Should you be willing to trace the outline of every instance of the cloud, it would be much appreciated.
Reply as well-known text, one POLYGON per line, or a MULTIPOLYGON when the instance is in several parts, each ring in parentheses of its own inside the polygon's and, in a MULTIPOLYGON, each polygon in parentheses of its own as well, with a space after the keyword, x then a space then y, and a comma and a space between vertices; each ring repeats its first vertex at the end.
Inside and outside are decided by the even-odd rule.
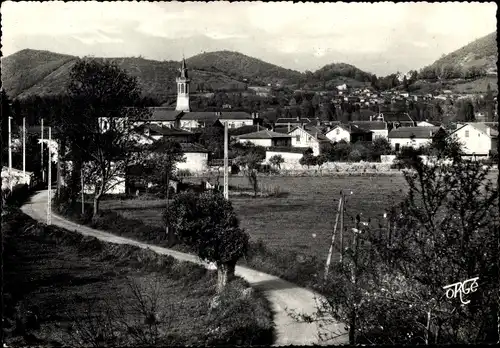
POLYGON ((299 65, 314 69, 316 64, 347 59, 380 69, 390 69, 408 64, 426 65, 440 56, 496 30, 496 3, 427 3, 423 2, 405 3, 297 3, 285 2, 275 3, 253 2, 164 2, 10 2, 2 3, 2 50, 5 55, 24 48, 34 48, 81 55, 128 56, 140 54, 146 58, 165 59, 179 59, 181 51, 197 53, 204 51, 231 49, 274 62, 290 62, 290 68, 299 67, 294 62, 298 56, 299 65))

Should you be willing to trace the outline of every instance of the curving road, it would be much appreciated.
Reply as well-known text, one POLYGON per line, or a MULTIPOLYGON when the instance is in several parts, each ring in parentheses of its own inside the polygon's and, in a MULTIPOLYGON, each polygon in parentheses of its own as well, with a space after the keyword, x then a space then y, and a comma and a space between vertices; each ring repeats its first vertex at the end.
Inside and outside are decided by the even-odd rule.
MULTIPOLYGON (((290 311, 298 313, 311 314, 316 313, 316 305, 321 296, 310 290, 303 288, 274 276, 244 267, 236 266, 236 275, 242 277, 253 287, 262 291, 271 302, 274 313, 274 320, 276 327, 276 339, 275 346, 292 345, 323 345, 346 344, 348 340, 344 325, 340 323, 333 323, 330 317, 319 323, 308 323, 298 322, 289 315, 290 311), (326 341, 320 341, 319 332, 338 335, 337 338, 326 341)), ((52 214, 52 224, 69 230, 73 230, 88 236, 92 236, 110 243, 134 245, 143 248, 148 248, 160 254, 169 255, 179 260, 197 263, 210 269, 210 264, 202 261, 196 256, 125 238, 77 224, 67 220, 55 214, 52 214)), ((22 211, 38 221, 46 223, 47 215, 47 190, 36 193, 29 202, 21 207, 22 211)))

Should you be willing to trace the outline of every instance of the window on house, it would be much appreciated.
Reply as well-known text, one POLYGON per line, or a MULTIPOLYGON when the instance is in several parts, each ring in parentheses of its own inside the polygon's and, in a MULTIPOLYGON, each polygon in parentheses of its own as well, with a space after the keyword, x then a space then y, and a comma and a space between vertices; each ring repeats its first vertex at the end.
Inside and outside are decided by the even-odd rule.
POLYGON ((296 142, 300 142, 300 135, 296 135, 296 142))
POLYGON ((336 131, 337 136, 338 135, 340 134, 340 130, 338 128, 336 131))
POLYGON ((465 132, 465 137, 469 137, 469 132, 467 129, 465 132))
POLYGON ((230 128, 235 128, 235 124, 233 123, 231 123, 230 126, 230 128))
POLYGON ((401 144, 397 143, 395 145, 395 150, 398 151, 400 150, 400 145, 401 144))

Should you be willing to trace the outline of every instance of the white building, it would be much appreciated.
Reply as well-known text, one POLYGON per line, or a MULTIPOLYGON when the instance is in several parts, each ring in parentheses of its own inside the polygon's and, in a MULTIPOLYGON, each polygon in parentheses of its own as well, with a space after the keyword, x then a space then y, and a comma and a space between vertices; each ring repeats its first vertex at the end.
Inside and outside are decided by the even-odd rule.
POLYGON ((391 130, 388 135, 388 138, 392 148, 398 151, 403 147, 411 147, 416 149, 420 147, 429 145, 438 133, 445 131, 440 127, 399 127, 391 130))
POLYGON ((457 125, 457 129, 449 136, 455 136, 462 145, 462 149, 466 155, 489 156, 492 150, 497 150, 498 134, 498 124, 486 122, 475 122, 473 123, 461 124, 457 125))
POLYGON ((329 131, 324 136, 332 142, 337 142, 344 141, 353 143, 357 141, 372 141, 372 132, 362 129, 351 123, 347 125, 339 125, 335 126, 329 131))
POLYGON ((237 137, 238 142, 243 143, 249 142, 253 144, 258 146, 271 147, 291 147, 291 136, 287 134, 275 132, 267 130, 261 130, 256 132, 245 134, 238 136, 237 137))

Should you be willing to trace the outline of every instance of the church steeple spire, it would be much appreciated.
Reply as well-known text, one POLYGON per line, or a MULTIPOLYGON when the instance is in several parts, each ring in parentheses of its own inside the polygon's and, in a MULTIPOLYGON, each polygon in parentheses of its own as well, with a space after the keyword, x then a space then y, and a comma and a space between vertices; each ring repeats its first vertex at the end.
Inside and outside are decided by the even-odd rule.
POLYGON ((176 110, 179 111, 190 112, 189 97, 189 85, 190 81, 188 77, 188 70, 186 65, 185 58, 183 57, 180 70, 179 68, 180 76, 176 78, 177 86, 177 99, 176 110))

